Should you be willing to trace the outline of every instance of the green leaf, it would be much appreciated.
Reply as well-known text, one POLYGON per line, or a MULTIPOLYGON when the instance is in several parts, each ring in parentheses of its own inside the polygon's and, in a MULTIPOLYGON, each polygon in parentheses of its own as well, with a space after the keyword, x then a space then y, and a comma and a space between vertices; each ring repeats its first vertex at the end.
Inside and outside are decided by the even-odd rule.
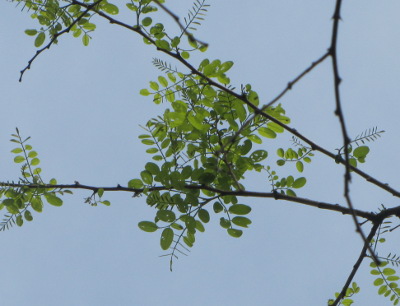
POLYGON ((230 206, 228 210, 230 213, 238 215, 245 215, 251 212, 251 207, 248 206, 243 204, 237 204, 230 206))
POLYGON ((47 202, 52 205, 55 206, 59 207, 62 206, 63 202, 62 199, 61 199, 55 195, 51 193, 48 193, 44 195, 46 199, 47 202))
POLYGON ((161 221, 168 222, 172 222, 176 220, 176 217, 174 212, 170 210, 158 210, 156 214, 157 218, 161 220, 161 221))
POLYGON ((237 216, 232 219, 232 223, 238 226, 244 227, 247 228, 252 222, 251 220, 245 217, 239 216, 237 216))
POLYGON ((302 162, 301 161, 297 161, 296 163, 296 167, 297 169, 300 173, 303 172, 304 168, 304 166, 302 162))
POLYGON ((256 150, 250 155, 250 159, 254 162, 259 162, 267 158, 268 156, 268 152, 264 150, 256 150))
POLYGON ((210 216, 207 210, 203 209, 200 209, 198 213, 199 219, 204 223, 208 223, 210 220, 210 216))
POLYGON ((196 224, 196 220, 191 216, 187 216, 183 219, 187 228, 188 232, 194 234, 195 232, 196 224))
POLYGON ((175 223, 172 223, 170 226, 175 229, 178 230, 183 230, 183 226, 179 224, 175 223))
POLYGON ((28 156, 29 158, 33 158, 37 156, 39 154, 35 151, 30 151, 28 154, 28 156))
POLYGON ((85 29, 89 31, 92 31, 96 29, 96 25, 92 23, 88 22, 84 24, 83 27, 85 29))
POLYGON ((113 15, 117 15, 119 12, 119 11, 118 7, 110 3, 104 3, 101 8, 104 11, 109 14, 113 15))
POLYGON ((14 159, 15 164, 16 163, 20 163, 25 161, 25 158, 24 157, 19 155, 18 157, 17 155, 14 159))
POLYGON ((231 222, 228 220, 222 217, 220 219, 220 226, 226 229, 230 228, 231 226, 231 222))
POLYGON ((201 174, 199 178, 198 179, 199 183, 202 184, 207 185, 213 182, 216 176, 212 173, 206 172, 202 174, 201 174))
POLYGON ((18 214, 19 212, 19 211, 18 207, 14 204, 10 204, 6 205, 6 208, 9 213, 14 214, 18 214))
POLYGON ((145 169, 153 175, 156 175, 160 173, 160 169, 158 165, 154 163, 150 162, 149 162, 145 165, 145 169))
POLYGON ((102 188, 101 188, 97 190, 97 193, 100 198, 102 197, 104 193, 104 189, 102 188))
POLYGON ((282 158, 284 158, 284 150, 281 148, 280 147, 277 151, 277 155, 282 158))
POLYGON ((383 284, 384 280, 382 278, 378 278, 376 279, 375 280, 373 284, 376 286, 379 286, 383 284))
POLYGON ((88 46, 89 45, 90 39, 89 35, 85 34, 82 36, 82 42, 84 46, 88 46))
POLYGON ((219 213, 219 212, 223 211, 224 208, 223 207, 221 203, 219 202, 215 202, 213 205, 213 209, 215 213, 219 213))
POLYGON ((369 272, 373 275, 380 275, 380 272, 378 270, 374 269, 369 272))
POLYGON ((386 285, 382 285, 378 290, 378 294, 380 295, 384 294, 387 290, 387 286, 386 285))
POLYGON ((382 273, 386 276, 394 275, 396 272, 394 269, 390 268, 387 268, 383 269, 382 273))
POLYGON ((365 158, 369 152, 370 150, 368 146, 359 146, 361 147, 357 147, 353 152, 353 156, 357 158, 357 159, 361 158, 365 158))
POLYGON ((253 135, 248 135, 247 138, 251 140, 251 141, 255 143, 260 144, 262 143, 262 141, 257 135, 251 134, 253 135))
POLYGON ((184 51, 182 52, 181 53, 182 58, 186 60, 189 59, 190 55, 188 52, 184 51))
POLYGON ((233 237, 238 238, 242 236, 243 232, 244 231, 236 229, 230 228, 228 229, 227 230, 228 234, 233 237))
POLYGON ((30 163, 32 166, 35 166, 39 164, 40 162, 41 161, 37 158, 33 158, 30 163))
POLYGON ((28 221, 32 221, 33 219, 31 212, 28 210, 27 209, 24 213, 24 218, 28 221))
POLYGON ((146 27, 151 25, 152 21, 152 18, 148 17, 144 18, 142 21, 142 25, 146 27))
POLYGON ((153 232, 157 230, 158 228, 158 227, 154 222, 146 221, 142 221, 138 223, 138 227, 142 230, 146 232, 153 232))
POLYGON ((131 188, 136 189, 140 189, 144 187, 144 185, 142 181, 143 180, 137 179, 133 179, 128 182, 128 187, 131 188))
POLYGON ((141 177, 143 181, 145 184, 149 184, 149 185, 153 183, 153 177, 151 173, 149 171, 145 170, 141 172, 141 177))
POLYGON ((163 250, 167 250, 169 248, 173 241, 174 233, 172 229, 170 228, 165 228, 162 233, 161 235, 160 242, 161 247, 163 250))
POLYGON ((295 192, 291 189, 287 189, 286 191, 286 195, 296 197, 297 196, 295 192))
POLYGON ((196 229, 201 232, 204 232, 205 230, 205 229, 202 223, 198 220, 196 220, 196 229))
POLYGON ((33 199, 32 197, 30 204, 31 202, 31 207, 37 212, 42 212, 43 208, 43 203, 41 199, 39 198, 41 197, 34 197, 33 199))
POLYGON ((46 36, 44 32, 40 32, 37 36, 34 43, 35 47, 39 47, 44 43, 46 36))
POLYGON ((30 36, 35 36, 37 34, 37 30, 35 29, 29 29, 25 30, 25 33, 30 36))
POLYGON ((276 138, 276 136, 277 136, 275 132, 269 128, 263 127, 262 127, 258 129, 259 134, 264 137, 269 138, 276 138))
POLYGON ((22 215, 18 215, 16 218, 16 224, 21 227, 23 224, 23 220, 22 215))
POLYGON ((148 89, 141 89, 140 92, 141 95, 146 96, 150 95, 150 91, 149 93, 148 89))
POLYGON ((286 161, 282 159, 277 160, 276 162, 278 166, 282 166, 285 165, 286 161))
POLYGON ((102 201, 100 201, 100 203, 106 206, 110 206, 111 205, 110 201, 106 200, 102 201))
POLYGON ((301 177, 297 179, 296 179, 293 184, 292 187, 298 189, 296 188, 300 188, 303 187, 306 183, 306 179, 305 177, 301 177))

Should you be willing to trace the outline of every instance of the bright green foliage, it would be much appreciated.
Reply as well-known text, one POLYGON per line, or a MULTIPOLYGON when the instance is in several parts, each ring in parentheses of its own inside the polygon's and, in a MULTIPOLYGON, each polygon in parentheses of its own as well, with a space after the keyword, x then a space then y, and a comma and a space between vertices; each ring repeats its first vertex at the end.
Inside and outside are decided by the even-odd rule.
MULTIPOLYGON (((390 261, 382 261, 380 265, 378 266, 373 262, 370 263, 371 271, 369 272, 373 275, 379 276, 373 282, 374 286, 378 287, 378 294, 389 298, 393 303, 393 305, 398 305, 400 298, 400 290, 398 281, 400 277, 396 275, 396 271, 392 268, 387 267, 390 261)), ((393 262, 393 259, 389 259, 390 255, 389 254, 388 258, 391 262, 397 264, 397 260, 393 262)))
MULTIPOLYGON (((352 287, 347 288, 346 293, 343 299, 341 300, 339 305, 348 306, 352 305, 354 303, 353 299, 349 298, 351 297, 355 294, 359 292, 360 292, 360 286, 359 288, 356 282, 353 282, 351 286, 352 287)), ((329 301, 328 299, 328 305, 332 305, 334 301, 334 299, 330 299, 329 301)), ((339 295, 339 293, 335 293, 335 300, 339 295)))
MULTIPOLYGON (((65 193, 72 193, 68 190, 58 190, 50 188, 41 188, 40 185, 46 185, 41 176, 41 168, 37 167, 40 163, 37 152, 33 150, 32 146, 28 143, 29 137, 23 140, 21 137, 18 129, 16 129, 16 134, 12 134, 11 142, 15 143, 19 146, 10 151, 15 154, 14 162, 21 166, 21 177, 17 184, 27 186, 23 188, 19 187, 0 187, 0 197, 1 201, 0 208, 6 210, 3 220, 0 224, 0 230, 4 230, 15 224, 22 227, 24 220, 29 221, 33 220, 31 209, 37 212, 42 212, 44 201, 54 206, 61 206, 63 202, 60 197, 65 193)), ((53 185, 57 184, 56 179, 51 179, 48 184, 53 185)))
POLYGON ((285 151, 283 148, 279 148, 276 153, 277 153, 278 157, 281 157, 276 162, 278 166, 283 166, 288 162, 295 162, 295 165, 298 172, 302 173, 304 170, 304 162, 306 163, 310 163, 311 159, 314 155, 311 148, 304 146, 295 138, 293 138, 293 141, 296 146, 300 146, 299 147, 296 151, 294 148, 289 148, 285 151))

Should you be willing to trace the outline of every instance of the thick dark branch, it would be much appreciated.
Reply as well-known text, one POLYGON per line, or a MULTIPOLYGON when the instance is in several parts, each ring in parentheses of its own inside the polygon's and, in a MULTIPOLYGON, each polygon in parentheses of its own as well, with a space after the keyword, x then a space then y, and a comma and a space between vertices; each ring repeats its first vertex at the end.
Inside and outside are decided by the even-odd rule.
POLYGON ((332 32, 331 45, 329 49, 329 53, 332 59, 333 72, 336 107, 335 113, 339 118, 343 138, 343 142, 345 157, 344 192, 344 196, 350 210, 351 210, 354 223, 356 227, 356 230, 360 235, 365 245, 370 253, 376 264, 381 263, 371 248, 359 223, 356 215, 353 206, 350 196, 350 185, 351 179, 349 157, 349 149, 350 139, 347 132, 344 116, 341 104, 339 85, 340 87, 341 79, 339 73, 337 55, 337 47, 338 33, 342 0, 337 0, 335 10, 333 17, 333 27, 332 32))
POLYGON ((348 278, 339 295, 336 299, 333 304, 330 305, 335 306, 346 296, 346 292, 350 285, 362 262, 366 256, 366 253, 369 248, 371 240, 372 240, 376 232, 379 227, 380 223, 376 222, 373 226, 365 242, 359 257, 354 265, 352 270, 348 278))
MULTIPOLYGON (((221 196, 228 196, 266 198, 271 198, 277 200, 284 200, 290 202, 299 203, 316 208, 339 212, 346 215, 350 215, 351 213, 350 209, 344 206, 338 204, 334 204, 298 197, 294 197, 282 194, 271 192, 262 192, 241 190, 233 191, 225 191, 213 187, 202 185, 185 185, 184 188, 190 190, 206 190, 211 191, 221 196)), ((83 185, 78 182, 74 184, 58 184, 54 185, 50 184, 32 184, 10 183, 0 183, 0 187, 47 189, 57 189, 61 190, 70 189, 79 189, 90 190, 96 193, 100 189, 111 192, 114 191, 123 191, 132 193, 135 195, 141 195, 145 190, 150 191, 160 191, 167 190, 174 191, 174 187, 155 186, 144 189, 142 188, 138 189, 126 187, 119 185, 112 187, 107 187, 83 185)), ((355 214, 360 217, 372 221, 376 220, 376 215, 373 213, 360 210, 354 210, 355 214)))

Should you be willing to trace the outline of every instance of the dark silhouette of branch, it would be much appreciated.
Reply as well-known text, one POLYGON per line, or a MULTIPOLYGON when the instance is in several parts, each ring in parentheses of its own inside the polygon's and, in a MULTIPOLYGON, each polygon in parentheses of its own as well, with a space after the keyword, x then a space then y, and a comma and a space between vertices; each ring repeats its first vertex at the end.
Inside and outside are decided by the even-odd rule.
MULTIPOLYGON (((316 208, 339 212, 345 215, 351 215, 351 210, 344 206, 299 197, 295 197, 282 194, 275 192, 264 192, 240 190, 231 191, 227 191, 204 185, 185 185, 184 188, 190 190, 205 190, 213 192, 221 196, 253 197, 260 198, 271 198, 277 200, 284 200, 290 202, 304 204, 316 208)), ((70 189, 77 189, 90 190, 96 193, 101 189, 108 192, 121 191, 133 193, 135 197, 143 193, 145 189, 141 188, 131 188, 118 185, 114 187, 100 186, 94 186, 84 185, 77 182, 73 184, 31 184, 13 183, 1 182, 0 187, 25 188, 31 188, 35 189, 39 188, 43 189, 57 189, 61 190, 70 189)), ((376 220, 377 216, 373 213, 360 210, 354 210, 355 214, 360 217, 372 221, 376 220)), ((174 191, 174 189, 170 187, 160 186, 154 186, 146 188, 147 191, 162 191, 167 190, 174 191)), ((392 211, 393 215, 397 211, 392 211)))
POLYGON ((376 232, 379 227, 380 223, 376 222, 371 229, 371 230, 365 242, 361 252, 348 278, 340 293, 336 299, 331 305, 334 306, 338 305, 339 302, 345 297, 346 293, 346 292, 359 268, 360 267, 362 262, 366 256, 367 250, 370 249, 370 242, 373 238, 376 232))
POLYGON ((349 159, 349 147, 350 139, 347 132, 344 116, 341 105, 340 92, 340 87, 341 79, 339 73, 337 55, 337 47, 338 33, 342 0, 337 0, 333 17, 333 24, 331 44, 329 51, 329 55, 331 56, 333 69, 334 87, 336 106, 335 114, 339 117, 340 124, 343 137, 343 143, 345 159, 344 164, 345 164, 344 185, 344 196, 347 202, 349 208, 352 212, 352 215, 356 230, 360 235, 364 243, 376 264, 380 264, 379 260, 370 246, 358 221, 356 214, 353 212, 354 210, 350 195, 350 185, 351 179, 349 159))
POLYGON ((68 33, 75 24, 86 15, 86 13, 93 9, 93 8, 103 0, 99 0, 87 6, 86 5, 86 10, 71 23, 71 25, 66 28, 62 31, 55 34, 48 44, 44 47, 36 51, 35 55, 28 61, 28 65, 22 70, 20 71, 20 75, 19 82, 22 82, 22 79, 25 72, 30 69, 32 64, 37 57, 44 51, 47 49, 51 49, 50 48, 57 39, 60 36, 66 33, 68 33))

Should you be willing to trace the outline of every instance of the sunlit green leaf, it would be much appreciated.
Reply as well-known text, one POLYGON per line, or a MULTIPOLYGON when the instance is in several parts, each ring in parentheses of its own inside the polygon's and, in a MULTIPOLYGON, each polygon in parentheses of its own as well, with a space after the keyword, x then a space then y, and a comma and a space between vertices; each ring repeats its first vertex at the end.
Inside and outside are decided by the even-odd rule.
POLYGON ((242 236, 243 232, 242 230, 230 228, 228 229, 227 230, 228 234, 233 237, 238 238, 242 236))
POLYGON ((249 213, 250 213, 251 209, 252 208, 244 204, 237 204, 229 207, 228 211, 233 214, 240 215, 245 215, 249 213))
POLYGON ((161 247, 163 250, 167 250, 171 245, 173 240, 174 234, 173 230, 170 228, 165 228, 162 233, 161 235, 160 242, 161 247))
POLYGON ((142 230, 146 232, 153 232, 157 230, 158 228, 158 227, 154 222, 146 221, 142 221, 138 223, 138 227, 142 230))

